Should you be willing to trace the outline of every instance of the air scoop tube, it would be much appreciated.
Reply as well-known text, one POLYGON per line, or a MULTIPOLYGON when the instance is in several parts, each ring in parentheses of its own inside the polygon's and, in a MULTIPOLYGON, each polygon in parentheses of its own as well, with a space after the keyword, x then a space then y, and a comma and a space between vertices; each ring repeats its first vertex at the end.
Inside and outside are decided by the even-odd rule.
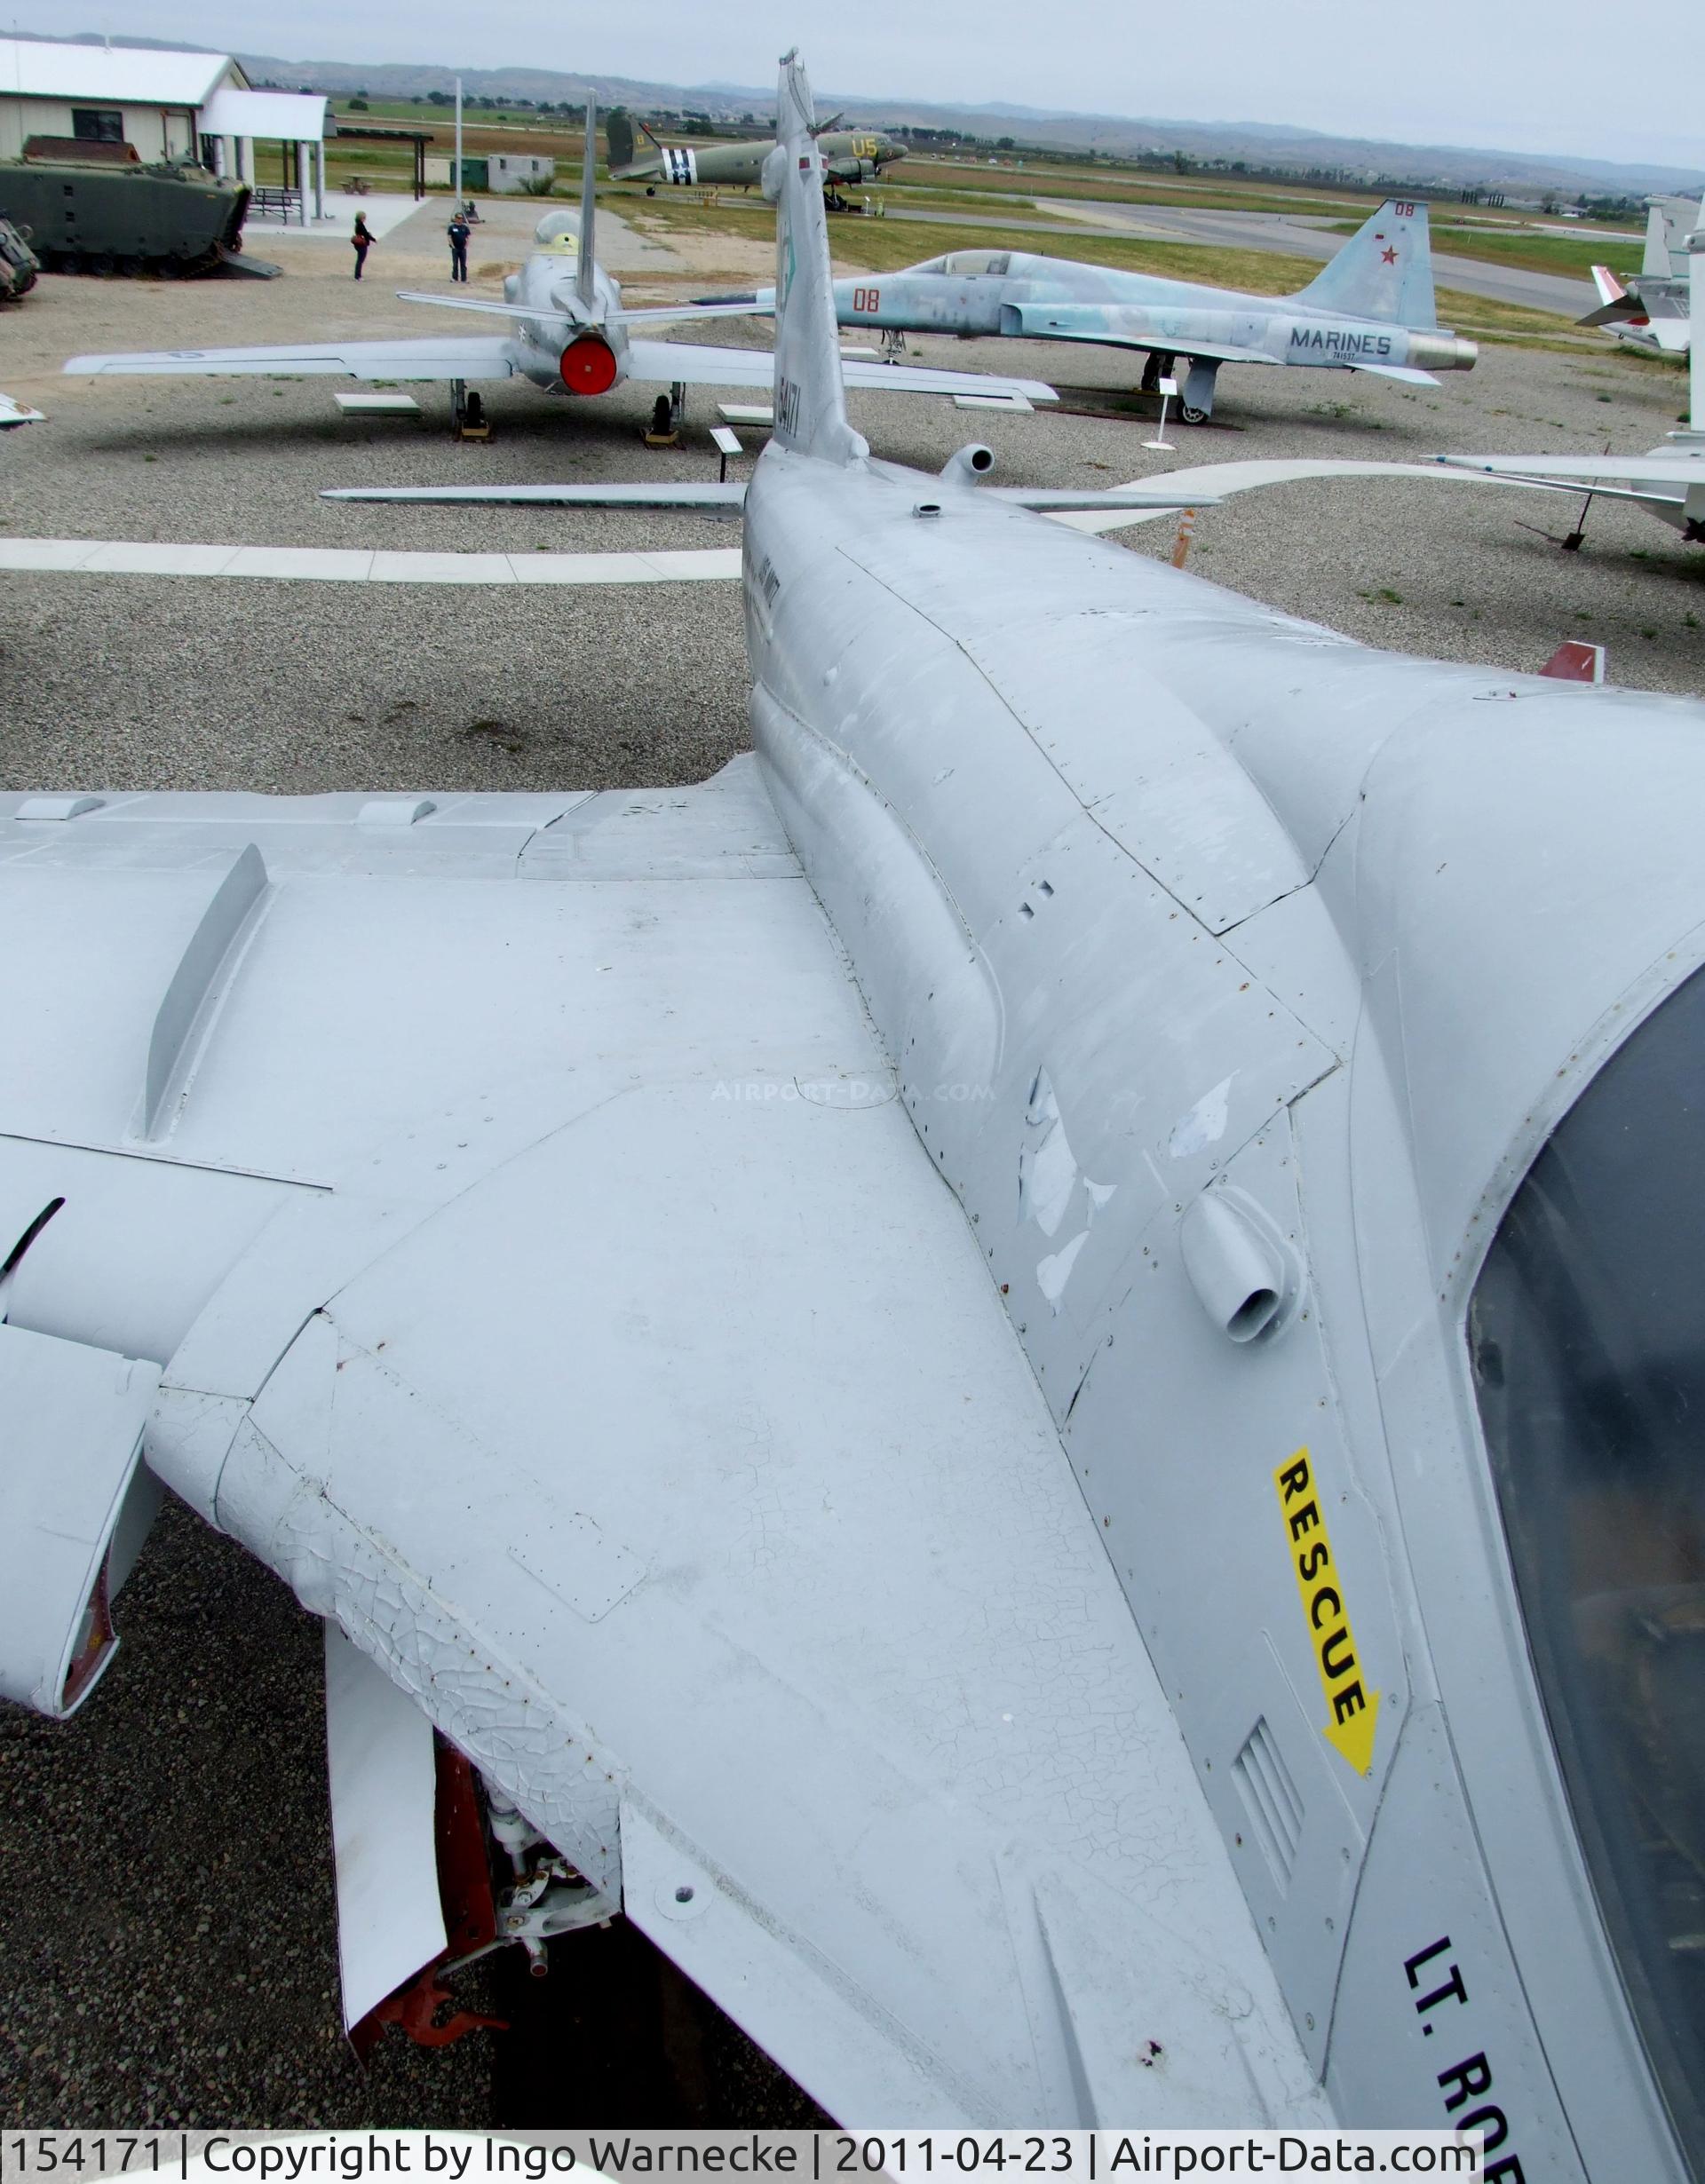
POLYGON ((955 452, 943 466, 940 475, 945 480, 969 485, 993 471, 995 459, 993 450, 983 443, 970 443, 955 452))

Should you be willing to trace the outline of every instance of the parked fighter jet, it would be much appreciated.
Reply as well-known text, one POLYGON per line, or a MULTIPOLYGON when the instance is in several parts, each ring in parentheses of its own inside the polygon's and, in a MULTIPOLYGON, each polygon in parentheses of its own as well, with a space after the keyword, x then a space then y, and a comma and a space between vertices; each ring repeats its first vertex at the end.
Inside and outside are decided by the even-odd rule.
POLYGON ((1705 222, 1705 201, 1697 205, 1686 198, 1669 197, 1652 201, 1640 274, 1624 285, 1607 266, 1594 264, 1591 274, 1601 303, 1577 323, 1606 328, 1630 347, 1668 355, 1686 355, 1689 344, 1689 234, 1705 222))
POLYGON ((0 1685, 51 1714, 81 1704, 113 1655, 110 1604, 161 1479, 280 1571, 329 1626, 331 1771, 352 2009, 449 1953, 432 1878, 433 1723, 447 1814, 477 1824, 471 1766, 512 1879, 484 1924, 531 1940, 621 1907, 838 2117, 912 2124, 1431 2123, 1479 2133, 1501 2184, 1678 2184, 1704 2152, 1698 1463, 1705 1164, 1695 1092, 1705 1061, 1705 714, 1698 705, 1385 655, 943 479, 874 461, 845 415, 809 90, 782 69, 776 430, 747 497, 744 583, 756 752, 696 791, 529 797, 35 796, 1 800, 0 1211, 15 1242, 0 1264, 0 1685))
MULTIPOLYGON (((676 147, 662 143, 642 122, 638 126, 641 143, 637 143, 632 121, 624 114, 611 114, 606 123, 612 179, 647 181, 652 194, 657 184, 687 186, 751 186, 758 184, 773 140, 676 147)), ((841 206, 837 185, 874 181, 885 167, 907 156, 908 145, 881 131, 836 131, 832 121, 817 132, 816 146, 823 158, 826 195, 835 208, 841 206)))
MULTIPOLYGON (((68 375, 340 375, 365 380, 449 382, 459 413, 469 384, 522 377, 551 396, 596 397, 631 379, 684 384, 769 387, 773 375, 770 352, 635 337, 634 328, 747 313, 747 306, 687 304, 634 310, 623 305, 620 286, 595 260, 595 113, 588 106, 582 202, 578 218, 567 208, 547 212, 537 226, 535 249, 519 273, 505 277, 504 301, 402 291, 402 300, 502 318, 510 325, 504 335, 466 339, 395 339, 75 356, 62 368, 68 375)), ((908 367, 898 373, 867 359, 848 360, 848 384, 893 392, 1019 395, 1033 402, 1055 400, 1054 390, 1039 382, 908 367)))
MULTIPOLYGON (((1471 368, 1477 345, 1437 328, 1426 205, 1388 200, 1305 288, 1289 297, 1261 297, 1019 251, 977 249, 955 251, 897 273, 837 282, 834 305, 841 326, 1077 342, 1146 351, 1143 385, 1153 388, 1181 355, 1188 363, 1180 408, 1186 423, 1202 423, 1211 412, 1218 368, 1226 362, 1358 370, 1414 384, 1432 384, 1433 371, 1471 368)), ((715 300, 772 302, 773 289, 751 297, 715 300)))

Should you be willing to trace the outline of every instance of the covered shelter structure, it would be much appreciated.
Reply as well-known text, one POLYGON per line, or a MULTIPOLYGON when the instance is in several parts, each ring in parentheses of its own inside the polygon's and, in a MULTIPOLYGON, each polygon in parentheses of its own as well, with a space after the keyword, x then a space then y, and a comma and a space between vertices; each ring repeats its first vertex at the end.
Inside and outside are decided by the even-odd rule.
POLYGON ((435 141, 434 132, 428 131, 414 131, 395 127, 353 125, 342 120, 334 122, 332 133, 340 139, 384 143, 406 143, 412 146, 412 194, 416 202, 424 198, 427 188, 427 171, 426 146, 435 141))
POLYGON ((324 218, 326 99, 321 95, 242 88, 223 83, 215 90, 202 113, 203 139, 221 147, 233 146, 233 165, 215 167, 251 183, 258 208, 266 208, 274 195, 273 185, 262 176, 257 160, 257 146, 274 142, 282 153, 277 208, 286 218, 296 216, 306 226, 308 197, 312 191, 315 218, 324 218))
POLYGON ((305 221, 309 191, 323 212, 326 99, 316 95, 255 90, 234 57, 215 52, 14 36, 0 38, 0 159, 20 157, 29 137, 81 140, 94 145, 131 145, 142 162, 196 161, 219 174, 246 181, 305 221), (274 193, 258 169, 257 146, 269 142, 282 146, 280 185, 274 193))

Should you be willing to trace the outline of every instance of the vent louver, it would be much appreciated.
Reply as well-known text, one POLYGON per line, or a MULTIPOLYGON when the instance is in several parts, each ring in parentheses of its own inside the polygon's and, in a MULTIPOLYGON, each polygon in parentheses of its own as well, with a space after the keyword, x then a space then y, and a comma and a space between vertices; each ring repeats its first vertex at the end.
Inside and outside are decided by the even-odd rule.
POLYGON ((1264 1716, 1257 1721, 1233 1763, 1233 1772, 1248 1814, 1250 1831, 1281 1890, 1287 1887, 1300 1845, 1304 1816, 1303 1801, 1264 1716))

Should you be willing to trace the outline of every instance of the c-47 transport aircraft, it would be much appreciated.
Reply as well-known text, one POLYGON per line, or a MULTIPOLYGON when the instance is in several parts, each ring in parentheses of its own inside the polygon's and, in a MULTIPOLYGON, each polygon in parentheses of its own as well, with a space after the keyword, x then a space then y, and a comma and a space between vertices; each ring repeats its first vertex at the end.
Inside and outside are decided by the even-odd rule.
POLYGON ((455 1969, 495 1928, 443 1923, 433 1821, 491 1835, 503 1934, 529 1943, 623 1911, 841 2121, 907 2125, 1454 2125, 1479 2136, 1495 2184, 1682 2184, 1705 2164, 1705 1533, 1698 1441, 1705 1394, 1705 710, 1693 702, 1385 654, 998 500, 959 462, 938 478, 874 459, 845 415, 810 91, 790 56, 781 80, 775 427, 745 498, 743 595, 755 753, 692 790, 454 797, 65 793, 0 798, 0 1689, 52 1716, 100 1700, 117 1592, 162 1483, 277 1571, 328 1629, 330 1769, 350 2015, 455 1969))
MULTIPOLYGON (((752 186, 760 184, 765 162, 774 146, 769 139, 686 146, 665 145, 642 123, 637 138, 633 123, 626 114, 610 114, 606 123, 612 179, 645 181, 651 194, 658 185, 691 187, 752 186)), ((838 206, 838 186, 876 180, 884 168, 907 156, 907 144, 880 131, 837 131, 831 123, 818 131, 814 140, 822 160, 826 194, 838 206)))

